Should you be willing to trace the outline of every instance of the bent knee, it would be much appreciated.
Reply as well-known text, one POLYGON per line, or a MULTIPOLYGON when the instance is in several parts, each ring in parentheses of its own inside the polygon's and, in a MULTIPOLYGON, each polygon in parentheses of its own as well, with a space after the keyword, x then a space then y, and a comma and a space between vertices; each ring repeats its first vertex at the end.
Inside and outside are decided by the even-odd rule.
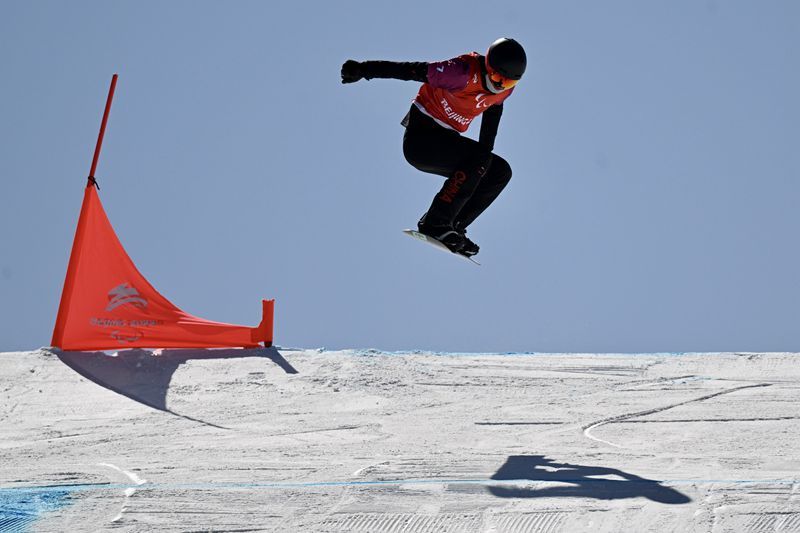
POLYGON ((491 165, 491 169, 492 173, 496 175, 497 179, 501 181, 506 182, 510 181, 512 174, 512 170, 508 162, 503 158, 497 155, 494 155, 491 165))
POLYGON ((414 146, 412 140, 411 142, 406 136, 403 141, 402 150, 403 148, 403 154, 407 162, 412 165, 416 167, 419 159, 417 155, 417 151, 414 146))

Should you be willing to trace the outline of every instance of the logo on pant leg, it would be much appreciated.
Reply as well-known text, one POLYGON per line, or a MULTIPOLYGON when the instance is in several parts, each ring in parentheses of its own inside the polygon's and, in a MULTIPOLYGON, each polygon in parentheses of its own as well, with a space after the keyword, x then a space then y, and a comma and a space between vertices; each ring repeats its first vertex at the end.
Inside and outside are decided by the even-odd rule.
POLYGON ((467 178, 466 174, 462 171, 456 171, 453 177, 449 178, 442 193, 439 197, 441 201, 448 203, 452 203, 456 195, 457 195, 467 178))

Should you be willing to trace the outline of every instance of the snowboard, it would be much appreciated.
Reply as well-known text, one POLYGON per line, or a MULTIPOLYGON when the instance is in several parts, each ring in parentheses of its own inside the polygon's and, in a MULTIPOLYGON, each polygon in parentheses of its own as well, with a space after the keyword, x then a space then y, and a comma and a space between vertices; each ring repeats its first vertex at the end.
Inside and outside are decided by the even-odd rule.
POLYGON ((409 229, 404 229, 403 233, 418 240, 426 243, 451 255, 453 255, 470 262, 476 265, 480 265, 480 263, 468 256, 459 253, 453 252, 446 246, 436 239, 423 234, 415 230, 409 229))

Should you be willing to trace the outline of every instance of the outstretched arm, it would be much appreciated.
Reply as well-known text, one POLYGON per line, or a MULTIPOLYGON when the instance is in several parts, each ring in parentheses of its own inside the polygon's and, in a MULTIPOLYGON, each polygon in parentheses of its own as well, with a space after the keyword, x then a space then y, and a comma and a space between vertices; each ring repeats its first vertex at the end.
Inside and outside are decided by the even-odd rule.
POLYGON ((428 83, 434 87, 450 90, 461 90, 466 86, 470 78, 469 74, 470 68, 469 64, 461 58, 454 58, 449 60, 434 62, 407 62, 373 61, 358 62, 350 59, 344 63, 341 71, 342 83, 352 83, 364 78, 368 79, 377 78, 388 78, 428 83))
POLYGON ((352 83, 362 79, 384 78, 423 82, 428 82, 428 63, 424 62, 403 62, 381 61, 369 61, 359 62, 352 60, 348 60, 342 66, 341 73, 342 83, 352 83))

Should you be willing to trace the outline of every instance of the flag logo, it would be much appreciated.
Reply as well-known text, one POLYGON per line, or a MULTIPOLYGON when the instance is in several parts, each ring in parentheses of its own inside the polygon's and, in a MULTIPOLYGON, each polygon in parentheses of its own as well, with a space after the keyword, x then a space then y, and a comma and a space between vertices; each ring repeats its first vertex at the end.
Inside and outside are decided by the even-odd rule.
POLYGON ((109 302, 106 308, 106 311, 111 311, 123 305, 129 304, 144 310, 147 307, 148 303, 146 299, 142 298, 138 290, 127 282, 113 288, 108 294, 109 302))

